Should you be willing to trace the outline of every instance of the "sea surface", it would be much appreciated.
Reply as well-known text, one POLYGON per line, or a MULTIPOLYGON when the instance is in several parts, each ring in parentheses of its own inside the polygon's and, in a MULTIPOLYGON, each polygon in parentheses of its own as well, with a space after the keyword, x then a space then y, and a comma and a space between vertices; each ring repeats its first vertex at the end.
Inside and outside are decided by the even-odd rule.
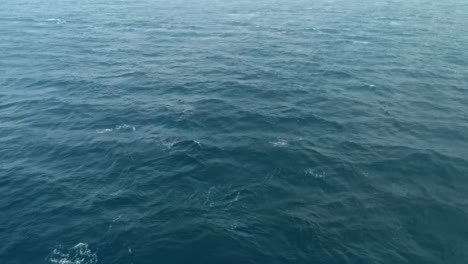
POLYGON ((2 0, 0 6, 0 264, 318 264, 401 264, 468 264, 468 1, 464 0, 196 0, 2 0))

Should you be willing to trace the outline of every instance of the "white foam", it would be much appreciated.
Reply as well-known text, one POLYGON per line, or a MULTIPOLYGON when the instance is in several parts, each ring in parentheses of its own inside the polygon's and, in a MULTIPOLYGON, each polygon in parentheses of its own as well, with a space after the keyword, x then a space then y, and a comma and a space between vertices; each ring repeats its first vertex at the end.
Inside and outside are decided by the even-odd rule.
POLYGON ((62 246, 59 246, 52 251, 48 258, 48 263, 61 264, 96 264, 98 261, 97 255, 91 251, 86 243, 79 243, 72 248, 66 249, 62 246))
POLYGON ((112 129, 97 129, 96 132, 97 133, 101 134, 104 133, 112 132, 114 130, 112 129))
POLYGON ((113 128, 97 129, 96 132, 100 134, 105 133, 116 131, 125 132, 134 132, 136 131, 136 127, 131 125, 125 124, 120 124, 122 125, 117 125, 113 128))
POLYGON ((112 220, 113 223, 119 220, 120 218, 121 220, 122 214, 119 214, 121 215, 117 215, 119 216, 115 218, 112 220))
POLYGON ((48 18, 50 19, 46 19, 46 21, 55 22, 57 23, 55 24, 61 24, 66 22, 66 21, 61 19, 55 18, 48 18))
POLYGON ((326 173, 321 169, 315 168, 311 168, 313 169, 306 169, 304 173, 307 175, 313 176, 315 178, 322 178, 326 177, 326 173))
POLYGON ((121 124, 123 125, 118 125, 114 128, 118 131, 136 131, 136 128, 133 126, 126 124, 121 124))
POLYGON ((166 150, 169 150, 177 143, 179 142, 175 139, 167 139, 163 141, 162 140, 160 144, 166 148, 166 150))
POLYGON ((357 41, 353 40, 352 43, 354 44, 358 44, 367 45, 371 43, 367 41, 357 41))
POLYGON ((276 147, 283 147, 289 144, 288 141, 287 141, 283 139, 279 139, 273 142, 271 142, 272 145, 276 147))

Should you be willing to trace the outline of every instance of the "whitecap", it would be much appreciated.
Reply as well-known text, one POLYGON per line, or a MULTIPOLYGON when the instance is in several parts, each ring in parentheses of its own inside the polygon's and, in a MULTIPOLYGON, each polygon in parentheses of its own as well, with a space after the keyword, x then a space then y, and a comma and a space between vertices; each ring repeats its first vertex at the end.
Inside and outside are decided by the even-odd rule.
POLYGON ((118 125, 114 128, 118 131, 128 131, 128 132, 132 131, 132 132, 136 131, 136 128, 133 126, 126 124, 121 124, 123 125, 118 125))
POLYGON ((272 144, 272 145, 276 147, 283 147, 289 144, 288 141, 287 141, 283 139, 279 139, 270 143, 272 144))
POLYGON ((315 168, 311 168, 313 169, 306 169, 304 173, 307 175, 313 176, 315 178, 322 178, 326 177, 326 173, 321 169, 315 168))
POLYGON ((66 21, 61 19, 55 18, 48 18, 50 19, 46 19, 46 21, 53 22, 55 22, 57 24, 61 24, 66 22, 66 21))
POLYGON ((231 201, 233 202, 237 202, 238 201, 240 196, 240 192, 237 192, 236 197, 231 201))
POLYGON ((122 218, 122 214, 118 215, 118 217, 114 218, 112 221, 113 223, 117 221, 121 218, 122 218))
POLYGON ((104 133, 112 132, 114 130, 112 129, 108 129, 110 128, 106 129, 97 129, 96 132, 97 133, 101 134, 104 133))
POLYGON ((97 254, 93 252, 89 248, 88 244, 84 243, 78 243, 78 244, 66 250, 63 246, 59 246, 54 249, 47 259, 48 263, 61 264, 96 264, 98 261, 97 254))
POLYGON ((125 124, 120 124, 122 125, 117 125, 113 128, 97 129, 96 132, 100 134, 105 133, 116 131, 123 132, 134 132, 136 131, 136 127, 131 125, 125 124))
POLYGON ((352 43, 354 44, 358 44, 367 45, 371 43, 367 41, 362 41, 352 40, 352 43))
POLYGON ((177 139, 166 139, 162 141, 161 140, 160 144, 165 147, 166 150, 170 150, 173 146, 179 142, 177 139))

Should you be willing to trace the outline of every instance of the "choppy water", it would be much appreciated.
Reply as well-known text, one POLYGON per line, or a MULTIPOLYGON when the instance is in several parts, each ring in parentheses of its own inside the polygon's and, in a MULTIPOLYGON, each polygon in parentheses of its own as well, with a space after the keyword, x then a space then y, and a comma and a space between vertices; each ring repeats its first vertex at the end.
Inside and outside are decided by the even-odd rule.
POLYGON ((4 0, 0 4, 0 264, 39 263, 84 264, 109 263, 271 263, 468 263, 468 1, 384 0, 253 1, 201 0, 154 1, 68 0, 4 0))

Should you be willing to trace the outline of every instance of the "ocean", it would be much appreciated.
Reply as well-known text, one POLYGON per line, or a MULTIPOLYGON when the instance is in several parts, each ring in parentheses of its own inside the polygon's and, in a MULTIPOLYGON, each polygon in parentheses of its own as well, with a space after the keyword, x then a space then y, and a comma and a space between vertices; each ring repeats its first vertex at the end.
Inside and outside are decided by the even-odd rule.
POLYGON ((468 263, 468 2, 464 0, 258 0, 254 1, 196 0, 3 0, 0 5, 0 264, 167 264, 192 263, 209 264, 283 264, 468 263))

